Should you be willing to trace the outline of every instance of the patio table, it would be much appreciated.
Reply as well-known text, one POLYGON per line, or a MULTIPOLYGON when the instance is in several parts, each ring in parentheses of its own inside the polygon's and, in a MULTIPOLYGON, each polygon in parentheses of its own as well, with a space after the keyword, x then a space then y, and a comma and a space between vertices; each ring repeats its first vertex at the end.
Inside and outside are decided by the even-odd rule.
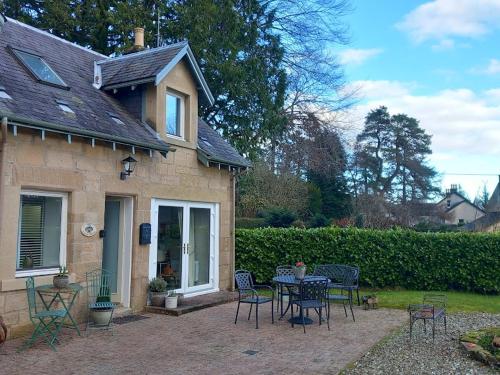
POLYGON ((72 316, 70 311, 78 295, 83 288, 79 283, 70 283, 66 288, 60 288, 54 287, 52 284, 42 285, 35 288, 46 310, 50 310, 54 303, 60 302, 63 308, 66 312, 65 318, 69 318, 70 323, 66 324, 65 327, 75 329, 80 337, 81 335, 80 331, 76 322, 72 316))
MULTIPOLYGON (((280 289, 281 287, 281 292, 283 291, 283 287, 289 288, 289 298, 288 305, 284 313, 280 317, 281 320, 285 316, 289 309, 291 305, 292 292, 291 289, 299 286, 302 280, 298 279, 293 276, 285 275, 281 276, 275 276, 272 281, 277 284, 280 289)), ((308 281, 327 280, 327 278, 323 276, 306 275, 303 281, 308 281)), ((302 318, 299 316, 293 318, 293 324, 302 324, 302 318)), ((312 324, 313 320, 309 317, 305 317, 303 322, 307 325, 312 324)), ((288 321, 291 323, 292 319, 291 317, 288 321)))

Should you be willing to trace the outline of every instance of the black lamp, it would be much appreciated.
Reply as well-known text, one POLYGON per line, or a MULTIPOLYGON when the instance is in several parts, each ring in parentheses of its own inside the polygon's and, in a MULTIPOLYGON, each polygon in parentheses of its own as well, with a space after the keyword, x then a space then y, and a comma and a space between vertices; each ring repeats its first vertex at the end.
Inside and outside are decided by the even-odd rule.
POLYGON ((123 170, 120 174, 120 180, 124 180, 133 173, 134 170, 137 162, 133 157, 129 156, 128 157, 122 160, 123 170))

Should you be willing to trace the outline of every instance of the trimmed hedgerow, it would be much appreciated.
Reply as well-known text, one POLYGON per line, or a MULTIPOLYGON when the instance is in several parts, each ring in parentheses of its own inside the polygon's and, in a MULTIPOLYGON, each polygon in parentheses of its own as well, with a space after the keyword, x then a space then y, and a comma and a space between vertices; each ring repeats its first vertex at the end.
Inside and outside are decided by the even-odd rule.
POLYGON ((462 290, 498 294, 500 290, 500 234, 482 233, 421 233, 409 230, 377 230, 350 228, 329 228, 309 229, 287 228, 264 228, 260 229, 237 229, 236 234, 236 268, 250 270, 258 282, 267 282, 272 279, 277 265, 292 264, 297 261, 304 261, 311 272, 316 264, 345 264, 358 265, 360 269, 360 281, 362 285, 378 288, 387 287, 398 287, 417 290, 462 290))

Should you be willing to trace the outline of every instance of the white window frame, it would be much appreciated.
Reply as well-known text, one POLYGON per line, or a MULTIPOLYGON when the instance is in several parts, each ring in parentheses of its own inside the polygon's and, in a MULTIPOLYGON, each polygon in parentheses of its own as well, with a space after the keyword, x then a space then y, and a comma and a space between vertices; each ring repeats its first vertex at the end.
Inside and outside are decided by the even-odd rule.
POLYGON ((165 131, 167 136, 176 139, 181 140, 185 140, 185 97, 177 93, 167 90, 165 96, 165 131), (168 133, 168 125, 167 121, 168 111, 168 97, 169 95, 179 99, 180 101, 180 125, 179 123, 180 129, 180 136, 173 134, 168 133))
MULTIPOLYGON (((21 190, 20 197, 23 195, 33 195, 37 196, 61 198, 62 199, 61 210, 61 229, 60 242, 59 265, 66 268, 67 235, 67 225, 68 203, 68 194, 60 192, 53 192, 34 190, 21 190)), ((17 270, 18 259, 20 252, 19 246, 20 246, 19 240, 20 220, 19 220, 16 256, 16 270, 15 277, 17 278, 33 276, 37 276, 57 274, 59 271, 59 267, 53 268, 44 268, 33 270, 17 270)), ((18 203, 21 204, 21 199, 18 203)))

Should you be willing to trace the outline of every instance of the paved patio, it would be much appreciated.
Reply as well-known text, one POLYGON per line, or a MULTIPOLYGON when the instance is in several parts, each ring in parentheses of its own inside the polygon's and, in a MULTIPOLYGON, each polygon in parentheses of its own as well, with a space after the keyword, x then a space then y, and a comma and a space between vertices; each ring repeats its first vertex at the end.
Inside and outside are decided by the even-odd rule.
POLYGON ((294 330, 286 320, 278 321, 271 326, 270 306, 262 306, 260 313, 260 328, 256 331, 254 320, 246 321, 247 306, 243 306, 238 324, 234 324, 235 303, 229 303, 177 317, 151 314, 145 314, 150 318, 115 326, 114 336, 107 332, 94 332, 88 337, 78 337, 72 330, 62 335, 58 352, 53 352, 45 345, 41 343, 19 354, 15 352, 22 340, 9 340, 0 350, 0 374, 55 374, 219 374, 336 374, 348 363, 358 358, 392 330, 404 323, 407 317, 405 311, 384 309, 365 311, 356 307, 356 323, 345 317, 341 306, 334 306, 330 332, 326 326, 310 325, 304 335, 301 326, 296 326, 294 330), (255 351, 255 354, 245 354, 246 351, 255 351))

